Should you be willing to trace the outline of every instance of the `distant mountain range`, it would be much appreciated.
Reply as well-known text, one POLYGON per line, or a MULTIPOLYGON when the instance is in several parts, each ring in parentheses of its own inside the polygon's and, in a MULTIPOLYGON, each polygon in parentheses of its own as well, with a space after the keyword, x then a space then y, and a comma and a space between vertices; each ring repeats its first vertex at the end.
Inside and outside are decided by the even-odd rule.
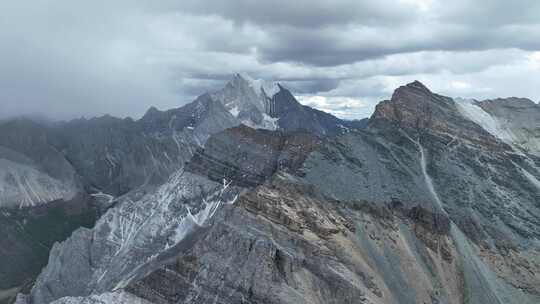
POLYGON ((278 84, 269 86, 237 74, 222 90, 205 94, 185 106, 163 112, 151 107, 140 120, 122 119, 107 116, 46 125, 26 118, 0 122, 0 244, 0 302, 26 303, 367 303, 540 303, 540 106, 529 100, 514 98, 479 101, 448 98, 434 93, 417 81, 396 89, 390 100, 380 102, 371 118, 363 121, 348 121, 300 104, 289 90, 278 84))

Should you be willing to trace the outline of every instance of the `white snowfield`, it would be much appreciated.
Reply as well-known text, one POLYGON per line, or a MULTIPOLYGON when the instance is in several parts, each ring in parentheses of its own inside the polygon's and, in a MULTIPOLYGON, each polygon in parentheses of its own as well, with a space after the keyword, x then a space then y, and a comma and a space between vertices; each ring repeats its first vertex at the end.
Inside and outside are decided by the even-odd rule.
POLYGON ((35 206, 57 200, 61 199, 66 200, 70 200, 77 194, 78 190, 74 182, 66 182, 58 180, 36 169, 29 165, 15 162, 6 159, 0 158, 0 207, 15 207, 22 208, 35 206))

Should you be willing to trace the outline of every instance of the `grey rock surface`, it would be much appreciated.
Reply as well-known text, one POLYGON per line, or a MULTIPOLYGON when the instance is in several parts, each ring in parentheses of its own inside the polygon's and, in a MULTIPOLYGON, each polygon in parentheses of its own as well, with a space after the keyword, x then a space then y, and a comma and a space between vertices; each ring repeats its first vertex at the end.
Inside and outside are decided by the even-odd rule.
POLYGON ((202 177, 181 170, 171 176, 169 181, 152 192, 145 194, 139 198, 125 197, 115 206, 102 216, 93 229, 79 229, 64 242, 55 244, 51 252, 48 264, 38 278, 32 290, 31 297, 32 303, 47 303, 60 298, 70 296, 85 296, 119 289, 153 269, 196 240, 205 229, 214 214, 222 205, 234 202, 238 190, 228 185, 212 182, 202 177))

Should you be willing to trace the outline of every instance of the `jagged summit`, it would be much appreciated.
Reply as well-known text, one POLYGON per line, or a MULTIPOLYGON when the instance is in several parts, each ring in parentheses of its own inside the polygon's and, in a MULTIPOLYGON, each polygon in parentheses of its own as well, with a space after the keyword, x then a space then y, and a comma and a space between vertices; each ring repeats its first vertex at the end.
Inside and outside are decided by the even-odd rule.
POLYGON ((369 124, 371 128, 378 129, 395 130, 397 127, 401 129, 412 130, 418 133, 422 133, 427 130, 441 134, 441 136, 449 136, 459 137, 476 144, 480 146, 505 150, 509 148, 496 139, 495 135, 491 134, 474 119, 463 113, 461 103, 455 101, 454 99, 434 93, 419 81, 415 81, 395 90, 390 100, 382 101, 377 105, 374 113, 370 119, 369 124))
POLYGON ((236 82, 236 81, 240 82, 244 85, 250 86, 254 89, 257 94, 265 96, 269 98, 273 97, 279 90, 279 83, 270 80, 262 79, 256 79, 252 77, 245 73, 236 73, 231 81, 232 82, 236 82))
POLYGON ((304 130, 321 135, 333 135, 341 133, 354 126, 327 113, 300 104, 292 92, 282 84, 277 82, 270 85, 266 80, 255 80, 244 74, 235 74, 223 89, 211 94, 212 98, 221 102, 229 112, 243 124, 255 128, 272 129, 270 130, 280 129, 286 131, 304 130))
POLYGON ((407 88, 411 88, 420 90, 428 92, 432 93, 431 92, 427 86, 426 86, 421 82, 417 80, 414 81, 406 85, 407 88))
POLYGON ((452 102, 450 98, 446 98, 432 93, 428 88, 418 81, 401 86, 394 91, 390 100, 382 101, 377 105, 374 113, 370 120, 386 119, 397 123, 401 125, 407 125, 411 127, 425 127, 431 123, 433 112, 442 106, 446 106, 452 102))

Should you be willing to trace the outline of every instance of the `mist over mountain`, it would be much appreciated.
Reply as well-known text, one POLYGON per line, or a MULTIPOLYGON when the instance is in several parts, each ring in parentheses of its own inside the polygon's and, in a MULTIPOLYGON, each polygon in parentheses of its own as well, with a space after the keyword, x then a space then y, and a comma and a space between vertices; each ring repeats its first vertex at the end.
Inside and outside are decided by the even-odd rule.
POLYGON ((540 304, 540 1, 536 0, 331 0, 260 1, 248 0, 113 1, 21 0, 0 2, 0 300, 0 304, 530 304, 540 304))

